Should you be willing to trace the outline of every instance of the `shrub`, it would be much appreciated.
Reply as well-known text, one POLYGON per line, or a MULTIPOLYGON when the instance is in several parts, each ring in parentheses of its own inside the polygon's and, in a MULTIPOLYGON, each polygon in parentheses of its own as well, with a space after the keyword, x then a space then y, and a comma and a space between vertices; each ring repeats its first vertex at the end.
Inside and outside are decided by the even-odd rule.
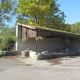
POLYGON ((38 42, 44 39, 42 38, 44 37, 39 36, 34 39, 38 41, 38 42))
POLYGON ((13 50, 13 48, 15 45, 16 37, 15 37, 10 34, 11 35, 8 35, 0 36, 0 50, 5 50, 10 51, 12 48, 13 50))
POLYGON ((0 56, 2 56, 6 55, 6 51, 0 51, 0 56))

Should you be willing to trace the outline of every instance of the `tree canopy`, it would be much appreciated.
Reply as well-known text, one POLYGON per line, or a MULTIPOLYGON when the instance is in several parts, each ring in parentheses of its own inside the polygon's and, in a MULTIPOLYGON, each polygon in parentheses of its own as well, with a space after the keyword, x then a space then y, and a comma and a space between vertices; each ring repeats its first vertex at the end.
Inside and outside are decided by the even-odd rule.
POLYGON ((59 26, 63 24, 64 22, 64 16, 65 18, 64 12, 62 12, 59 8, 59 4, 56 3, 57 0, 19 0, 18 4, 17 2, 16 13, 19 14, 18 19, 19 22, 30 24, 34 25, 45 26, 50 28, 54 28, 59 29, 59 26))
POLYGON ((71 25, 71 32, 78 33, 80 34, 80 22, 76 22, 76 23, 71 25))
POLYGON ((0 0, 0 26, 4 26, 2 25, 6 26, 6 23, 10 22, 11 19, 14 12, 14 3, 17 3, 13 1, 15 0, 0 0))
POLYGON ((0 25, 3 24, 4 24, 5 20, 9 20, 9 15, 8 15, 11 9, 11 6, 10 1, 6 0, 0 0, 0 25))
POLYGON ((16 28, 15 27, 11 28, 6 27, 6 29, 3 25, 2 28, 0 31, 0 50, 9 50, 9 51, 14 48, 16 39, 15 32, 16 34, 16 28))

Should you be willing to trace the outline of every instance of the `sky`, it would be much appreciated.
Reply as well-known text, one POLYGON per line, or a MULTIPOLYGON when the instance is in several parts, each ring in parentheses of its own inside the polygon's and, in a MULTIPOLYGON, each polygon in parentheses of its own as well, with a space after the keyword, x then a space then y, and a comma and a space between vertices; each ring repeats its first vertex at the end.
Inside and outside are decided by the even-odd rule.
POLYGON ((58 0, 57 3, 61 5, 60 6, 59 9, 64 12, 65 16, 66 14, 65 23, 73 24, 77 22, 80 22, 80 0, 58 0))

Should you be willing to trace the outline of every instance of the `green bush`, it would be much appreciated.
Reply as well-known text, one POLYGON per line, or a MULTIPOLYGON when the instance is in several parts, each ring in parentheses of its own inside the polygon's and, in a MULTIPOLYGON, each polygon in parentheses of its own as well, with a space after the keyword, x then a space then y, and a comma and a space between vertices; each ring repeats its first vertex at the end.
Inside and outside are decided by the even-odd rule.
POLYGON ((5 56, 6 55, 6 51, 0 51, 0 56, 5 56))
POLYGON ((0 36, 0 50, 4 50, 2 51, 6 50, 4 51, 10 51, 12 48, 13 50, 13 48, 15 45, 16 37, 14 37, 14 36, 10 34, 11 35, 8 35, 0 36))

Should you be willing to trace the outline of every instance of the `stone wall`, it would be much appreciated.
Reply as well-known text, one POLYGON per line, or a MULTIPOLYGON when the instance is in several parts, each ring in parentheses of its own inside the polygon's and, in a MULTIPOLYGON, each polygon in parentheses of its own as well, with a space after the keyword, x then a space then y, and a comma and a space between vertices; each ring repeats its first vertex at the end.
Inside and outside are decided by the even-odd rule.
POLYGON ((0 51, 0 57, 3 56, 13 56, 19 53, 16 52, 18 51, 0 51))
MULTIPOLYGON (((62 37, 55 37, 53 38, 43 38, 43 40, 38 43, 38 52, 47 51, 51 52, 56 51, 64 50, 65 49, 65 45, 64 40, 62 37)), ((17 51, 21 51, 25 50, 29 48, 31 50, 36 51, 36 42, 35 38, 30 38, 32 39, 29 39, 25 42, 20 41, 22 40, 17 41, 17 51)))
POLYGON ((68 47, 70 50, 79 51, 80 51, 80 40, 78 39, 71 39, 69 45, 68 43, 68 47))

